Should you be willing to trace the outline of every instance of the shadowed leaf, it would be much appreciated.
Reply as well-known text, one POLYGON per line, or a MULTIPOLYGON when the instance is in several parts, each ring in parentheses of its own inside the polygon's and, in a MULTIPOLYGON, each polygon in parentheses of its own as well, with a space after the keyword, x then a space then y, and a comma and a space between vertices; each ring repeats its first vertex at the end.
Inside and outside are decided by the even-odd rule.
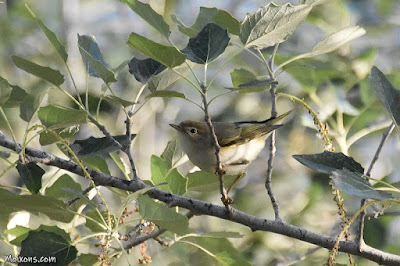
POLYGON ((364 173, 363 167, 351 157, 346 156, 342 153, 336 153, 327 151, 323 151, 325 152, 319 154, 301 155, 293 155, 294 160, 295 159, 304 165, 312 169, 323 173, 330 174, 336 170, 340 170, 344 168, 352 172, 356 172, 360 174, 364 173))
POLYGON ((372 84, 375 89, 377 95, 384 106, 391 116, 395 123, 399 126, 400 124, 400 90, 394 87, 382 72, 378 68, 374 66, 371 70, 371 74, 370 79, 372 84))
POLYGON ((228 36, 227 30, 213 23, 209 23, 194 37, 190 39, 188 45, 181 51, 187 55, 188 59, 195 63, 204 64, 209 63, 216 59, 225 49, 228 44, 230 39, 228 36))
POLYGON ((25 185, 31 193, 36 194, 38 193, 42 186, 42 176, 44 175, 45 171, 40 167, 33 162, 30 162, 26 164, 18 163, 16 167, 21 178, 25 185))
POLYGON ((344 169, 338 170, 333 171, 331 178, 334 186, 339 190, 347 194, 363 198, 369 199, 384 200, 392 198, 391 194, 387 192, 374 189, 366 179, 359 173, 353 172, 345 168, 344 169))
POLYGON ((167 68, 166 66, 151 58, 141 60, 134 57, 129 63, 129 72, 134 75, 135 79, 140 82, 144 84, 148 82, 153 76, 158 74, 167 68))

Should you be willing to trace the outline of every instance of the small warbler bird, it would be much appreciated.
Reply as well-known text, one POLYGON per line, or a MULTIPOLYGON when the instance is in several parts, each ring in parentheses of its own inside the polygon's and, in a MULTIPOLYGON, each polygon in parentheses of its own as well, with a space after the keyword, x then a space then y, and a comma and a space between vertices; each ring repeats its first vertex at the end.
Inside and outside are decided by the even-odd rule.
MULTIPOLYGON (((218 141, 221 148, 219 153, 223 171, 227 174, 232 175, 239 175, 227 191, 228 194, 232 188, 241 178, 245 169, 258 155, 265 145, 265 141, 272 131, 282 126, 275 124, 291 112, 291 110, 275 118, 271 118, 263 121, 223 122, 212 122, 218 141)), ((194 121, 188 120, 182 122, 178 125, 170 124, 170 126, 177 130, 182 149, 188 156, 190 161, 204 171, 215 173, 217 165, 214 143, 207 123, 203 121, 194 121)))

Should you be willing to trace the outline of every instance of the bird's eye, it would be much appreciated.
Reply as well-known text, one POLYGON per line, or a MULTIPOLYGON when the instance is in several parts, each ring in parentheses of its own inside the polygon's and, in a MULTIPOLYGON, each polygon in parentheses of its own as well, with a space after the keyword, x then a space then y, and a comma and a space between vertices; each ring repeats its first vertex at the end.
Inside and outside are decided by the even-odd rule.
POLYGON ((195 128, 191 128, 190 131, 192 134, 196 134, 197 133, 197 129, 195 128))

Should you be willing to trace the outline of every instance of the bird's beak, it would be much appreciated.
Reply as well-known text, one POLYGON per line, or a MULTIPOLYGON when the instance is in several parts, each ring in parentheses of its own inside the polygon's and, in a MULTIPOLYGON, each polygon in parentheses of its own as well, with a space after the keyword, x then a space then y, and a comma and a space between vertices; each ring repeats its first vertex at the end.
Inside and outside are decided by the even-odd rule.
POLYGON ((179 125, 171 124, 169 124, 170 126, 180 132, 183 132, 183 128, 179 125))

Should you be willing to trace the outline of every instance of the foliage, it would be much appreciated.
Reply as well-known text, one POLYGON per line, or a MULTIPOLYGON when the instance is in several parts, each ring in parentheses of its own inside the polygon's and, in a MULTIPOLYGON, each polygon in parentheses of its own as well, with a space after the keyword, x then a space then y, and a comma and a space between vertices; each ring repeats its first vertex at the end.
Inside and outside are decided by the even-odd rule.
MULTIPOLYGON (((23 16, 31 17, 47 39, 63 67, 37 56, 11 55, 11 61, 18 68, 41 80, 30 88, 26 81, 12 86, 12 77, 0 76, 0 145, 11 154, 0 152, 1 177, 18 176, 19 184, 0 183, 0 240, 7 244, 7 255, 18 249, 20 256, 56 257, 58 263, 67 264, 76 261, 82 264, 111 264, 119 260, 130 263, 149 263, 167 252, 161 249, 146 250, 147 245, 157 246, 154 239, 176 255, 163 263, 192 262, 231 265, 256 264, 257 250, 269 245, 271 251, 278 243, 264 244, 264 236, 236 227, 236 223, 249 226, 252 231, 261 230, 273 232, 311 243, 330 243, 320 246, 331 249, 331 256, 318 257, 320 265, 324 260, 333 265, 337 251, 348 253, 350 265, 354 263, 351 253, 372 260, 368 253, 359 253, 363 247, 362 232, 355 232, 356 239, 348 239, 348 229, 363 227, 366 206, 374 205, 378 210, 374 215, 382 214, 388 208, 398 209, 400 193, 398 184, 389 178, 371 177, 371 171, 388 136, 400 120, 398 101, 399 91, 373 63, 376 55, 374 47, 355 56, 348 48, 351 42, 367 33, 363 27, 346 25, 337 29, 328 28, 323 15, 330 3, 322 1, 302 1, 299 5, 270 3, 238 19, 223 9, 201 7, 195 23, 189 28, 177 17, 181 14, 158 14, 152 5, 134 0, 122 0, 123 8, 132 10, 156 32, 150 37, 133 32, 125 37, 127 47, 133 48, 134 57, 124 57, 114 70, 106 61, 101 50, 102 44, 92 35, 78 35, 76 45, 87 73, 84 96, 70 69, 71 57, 62 39, 28 6, 23 7, 23 16), (214 135, 211 121, 217 119, 210 110, 223 98, 228 102, 219 119, 237 115, 241 102, 252 97, 262 106, 262 116, 270 109, 273 116, 296 107, 295 118, 275 134, 287 139, 284 145, 278 137, 277 150, 282 167, 271 175, 282 175, 286 190, 291 189, 292 175, 317 175, 294 163, 289 163, 289 154, 302 153, 292 157, 308 168, 329 176, 329 183, 319 186, 323 177, 308 187, 309 200, 295 214, 296 202, 278 197, 276 202, 271 189, 266 183, 276 220, 263 220, 265 205, 258 194, 260 185, 236 189, 233 207, 226 204, 223 215, 212 197, 219 188, 224 200, 223 181, 230 185, 236 177, 220 174, 220 182, 215 174, 202 171, 189 171, 181 164, 186 161, 174 136, 160 154, 145 158, 136 144, 142 136, 142 129, 136 125, 152 101, 164 102, 162 123, 169 121, 171 106, 184 112, 184 104, 198 108, 214 135), (317 242, 305 239, 296 232, 283 232, 282 226, 287 225, 306 230, 306 221, 312 219, 311 209, 317 208, 319 214, 332 212, 318 205, 318 199, 327 188, 333 191, 339 213, 340 227, 333 237, 317 235, 317 242), (327 35, 311 48, 290 55, 286 46, 306 20, 308 24, 325 31, 327 35), (354 143, 362 139, 365 146, 371 143, 371 133, 388 128, 371 164, 366 164, 354 143), (6 229, 21 212, 27 212, 35 222, 6 229), (222 221, 220 227, 203 228, 198 220, 208 221, 206 215, 218 217, 222 221), (352 209, 353 217, 346 212, 347 201, 355 201, 358 197, 368 201, 359 208, 352 209), (147 160, 147 177, 139 172, 135 162, 147 160), (104 100, 119 112, 101 112, 105 107, 104 100), (88 102, 94 94, 98 99, 95 110, 88 102), (244 221, 239 210, 256 215, 244 221), (250 53, 257 62, 257 68, 246 60, 250 53), (291 78, 300 89, 294 90, 286 83, 291 78), (175 41, 174 33, 184 35, 183 42, 175 41), (230 85, 222 84, 230 72, 230 85), (283 224, 279 211, 278 203, 282 203, 283 224), (257 223, 262 220, 270 228, 266 229, 257 223), (126 252, 131 249, 138 251, 132 256, 126 252), (15 126, 24 121, 25 129, 15 126), (377 99, 371 92, 383 103, 376 108, 377 99), (352 100, 349 95, 354 91, 358 92, 352 100), (348 248, 351 244, 360 245, 353 249, 348 248), (339 245, 340 239, 349 245, 339 245), (67 175, 63 170, 71 172, 74 176, 67 175), (266 91, 272 96, 266 100, 266 91), (203 215, 193 220, 193 215, 203 215), (90 187, 82 191, 82 185, 90 187)), ((383 257, 398 261, 399 244, 388 241, 381 246, 383 257)), ((275 145, 273 132, 270 144, 271 150, 266 172, 272 173, 275 145)), ((262 166, 249 169, 250 175, 264 175, 262 166)), ((262 265, 279 259, 269 251, 262 265)), ((292 256, 293 250, 279 247, 281 252, 292 256)), ((372 157, 375 151, 374 147, 367 152, 372 157)), ((346 12, 342 4, 335 9, 346 12)), ((257 114, 247 120, 260 119, 257 114)), ((249 104, 245 108, 257 109, 249 104)))

